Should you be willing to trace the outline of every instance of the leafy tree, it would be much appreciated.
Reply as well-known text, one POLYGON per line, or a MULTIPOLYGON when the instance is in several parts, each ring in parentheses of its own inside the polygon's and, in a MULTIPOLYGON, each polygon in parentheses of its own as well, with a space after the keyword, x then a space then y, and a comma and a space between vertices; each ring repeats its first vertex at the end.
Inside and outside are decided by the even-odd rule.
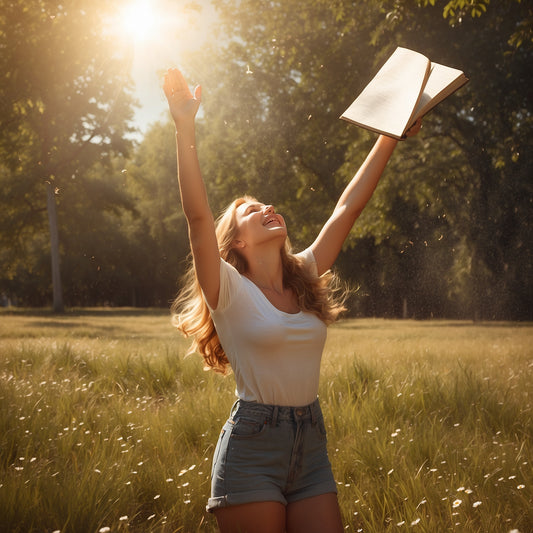
MULTIPOLYGON (((439 7, 442 6, 442 11, 443 17, 447 19, 452 26, 462 23, 464 19, 469 17, 474 18, 483 16, 489 8, 490 0, 446 0, 438 3, 439 7)), ((524 1, 520 0, 514 0, 515 3, 522 4, 522 11, 523 15, 518 19, 517 23, 512 30, 507 41, 511 46, 517 48, 525 44, 531 46, 533 39, 533 8, 524 1)), ((417 0, 418 5, 423 7, 432 6, 436 6, 436 0, 417 0)), ((402 11, 402 2, 397 2, 393 5, 393 9, 396 16, 402 11)), ((512 2, 513 0, 509 0, 508 4, 512 2)))
POLYGON ((48 216, 52 270, 54 311, 62 311, 63 303, 59 265, 60 247, 57 209, 73 201, 73 178, 79 179, 96 161, 107 159, 114 152, 126 153, 131 144, 126 139, 132 114, 131 84, 127 70, 111 39, 102 33, 102 21, 109 9, 109 4, 102 0, 91 1, 69 0, 58 2, 39 0, 25 1, 0 1, 0 62, 2 77, 0 88, 0 113, 2 122, 0 132, 0 150, 3 156, 3 167, 0 175, 3 190, 2 239, 10 247, 7 270, 13 271, 24 266, 20 254, 28 250, 30 239, 43 231, 44 213, 48 216))
POLYGON ((532 257, 525 244, 533 237, 530 222, 531 205, 533 200, 530 179, 533 169, 531 95, 528 80, 533 51, 531 38, 514 47, 516 31, 531 18, 531 8, 519 2, 509 2, 491 6, 480 20, 470 17, 452 20, 453 26, 436 24, 431 9, 404 11, 401 18, 392 24, 394 31, 417 48, 423 47, 431 57, 444 58, 452 64, 461 65, 471 78, 471 82, 461 94, 460 102, 462 109, 454 109, 448 104, 438 113, 429 117, 433 128, 441 134, 428 145, 432 153, 444 149, 448 157, 446 163, 451 170, 440 174, 451 187, 441 193, 444 211, 453 217, 455 240, 463 243, 453 249, 457 257, 456 274, 462 271, 450 293, 457 300, 465 296, 464 309, 470 301, 475 303, 470 312, 475 316, 502 316, 514 318, 527 316, 530 312, 532 257))

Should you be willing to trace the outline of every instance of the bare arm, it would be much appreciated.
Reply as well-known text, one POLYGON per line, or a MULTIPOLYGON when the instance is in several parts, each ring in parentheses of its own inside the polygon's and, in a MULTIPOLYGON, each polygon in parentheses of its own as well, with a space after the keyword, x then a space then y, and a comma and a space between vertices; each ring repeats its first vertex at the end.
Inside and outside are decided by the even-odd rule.
POLYGON ((188 222, 189 236, 197 277, 209 305, 214 308, 217 306, 220 282, 220 258, 215 231, 214 218, 210 209, 196 151, 195 122, 195 117, 200 104, 201 90, 197 87, 193 96, 182 74, 176 69, 169 69, 165 77, 163 88, 168 101, 170 111, 176 127, 177 157, 178 176, 181 200, 184 213, 188 222))
MULTIPOLYGON (((365 160, 342 194, 336 205, 332 214, 311 246, 316 259, 319 276, 327 271, 334 263, 353 225, 370 199, 389 160, 396 146, 398 141, 390 137, 380 136, 365 160)), ((420 128, 420 122, 416 122, 409 132, 408 137, 416 134, 420 128)))

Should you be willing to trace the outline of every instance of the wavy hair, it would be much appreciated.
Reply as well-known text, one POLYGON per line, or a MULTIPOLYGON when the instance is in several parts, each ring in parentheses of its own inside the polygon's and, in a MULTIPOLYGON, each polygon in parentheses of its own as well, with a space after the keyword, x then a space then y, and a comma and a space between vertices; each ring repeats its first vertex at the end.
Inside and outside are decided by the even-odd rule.
MULTIPOLYGON (((216 329, 205 301, 195 271, 192 261, 182 280, 182 289, 171 306, 172 322, 186 337, 193 337, 193 343, 188 353, 198 353, 203 356, 206 370, 210 369, 223 374, 228 373, 229 362, 220 342, 216 329)), ((284 286, 291 288, 297 298, 300 309, 314 314, 327 324, 334 322, 340 313, 345 310, 344 304, 347 294, 347 290, 342 290, 337 277, 330 270, 319 277, 313 276, 300 258, 291 253, 291 247, 288 237, 281 251, 284 286)), ((216 221, 216 235, 221 258, 233 266, 242 274, 247 271, 246 259, 232 246, 237 233, 236 218, 235 214, 238 207, 247 202, 256 202, 256 198, 245 196, 234 200, 216 221)))

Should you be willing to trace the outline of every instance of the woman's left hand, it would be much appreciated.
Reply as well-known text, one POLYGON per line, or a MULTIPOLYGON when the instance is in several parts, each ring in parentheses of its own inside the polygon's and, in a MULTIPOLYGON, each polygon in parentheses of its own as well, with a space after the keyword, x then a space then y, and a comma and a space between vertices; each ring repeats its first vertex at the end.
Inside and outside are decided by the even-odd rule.
POLYGON ((197 86, 192 94, 184 77, 178 69, 168 69, 164 79, 163 89, 168 101, 169 109, 178 131, 182 126, 186 126, 193 123, 201 101, 201 87, 197 86))

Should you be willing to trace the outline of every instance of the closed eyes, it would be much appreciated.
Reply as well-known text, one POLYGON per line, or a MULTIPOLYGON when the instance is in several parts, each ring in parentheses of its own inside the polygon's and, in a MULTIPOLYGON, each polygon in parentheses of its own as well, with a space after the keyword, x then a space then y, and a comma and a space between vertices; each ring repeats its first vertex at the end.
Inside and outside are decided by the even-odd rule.
POLYGON ((244 214, 245 216, 253 212, 257 212, 261 210, 263 206, 257 205, 259 204, 253 204, 255 205, 251 205, 245 210, 244 214))

